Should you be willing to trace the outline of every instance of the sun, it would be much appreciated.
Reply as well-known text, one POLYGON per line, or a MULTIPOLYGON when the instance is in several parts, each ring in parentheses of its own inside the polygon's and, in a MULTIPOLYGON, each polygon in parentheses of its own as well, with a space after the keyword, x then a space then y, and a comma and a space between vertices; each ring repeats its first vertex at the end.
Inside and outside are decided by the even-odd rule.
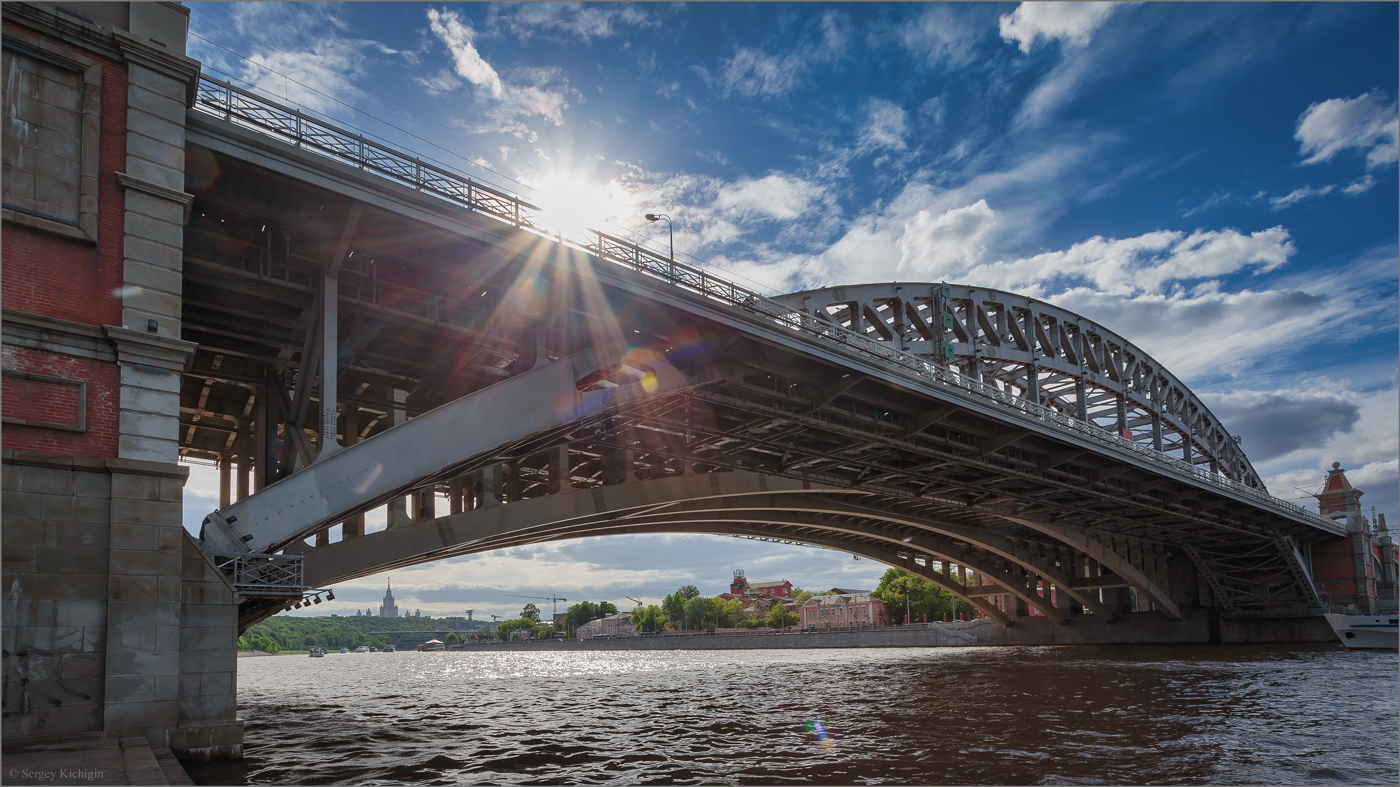
POLYGON ((575 174, 556 173, 546 176, 539 181, 532 201, 542 209, 537 222, 541 228, 552 233, 561 232, 567 237, 578 235, 587 229, 607 231, 606 224, 631 214, 635 209, 615 181, 604 181, 575 174))

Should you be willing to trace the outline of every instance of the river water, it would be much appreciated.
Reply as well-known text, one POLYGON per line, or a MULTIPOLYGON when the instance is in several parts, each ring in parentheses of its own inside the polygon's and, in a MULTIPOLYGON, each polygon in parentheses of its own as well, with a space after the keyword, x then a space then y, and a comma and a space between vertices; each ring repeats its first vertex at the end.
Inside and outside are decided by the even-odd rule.
POLYGON ((239 661, 240 716, 246 721, 246 756, 241 762, 189 767, 199 784, 593 784, 1008 784, 1077 783, 1400 784, 1400 689, 1395 652, 1347 652, 1333 646, 1119 646, 1107 647, 717 651, 494 651, 263 657, 239 661))

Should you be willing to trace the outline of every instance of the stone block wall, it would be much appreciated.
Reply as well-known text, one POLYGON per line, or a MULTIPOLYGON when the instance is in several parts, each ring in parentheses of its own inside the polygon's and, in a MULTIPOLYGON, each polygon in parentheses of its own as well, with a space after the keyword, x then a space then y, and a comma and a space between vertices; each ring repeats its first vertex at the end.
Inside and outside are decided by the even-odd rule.
POLYGON ((3 701, 0 705, 0 732, 6 740, 103 729, 109 534, 110 478, 102 460, 64 461, 60 458, 34 463, 16 463, 7 450, 3 466, 3 572, 0 577, 4 592, 0 656, 3 660, 3 701))
POLYGON ((182 567, 180 686, 179 723, 171 742, 172 747, 188 756, 208 758, 241 756, 243 723, 236 718, 236 701, 238 606, 234 588, 204 552, 197 541, 186 533, 183 540, 182 567))
POLYGON ((236 718, 237 599, 233 589, 181 524, 182 487, 188 470, 176 465, 111 458, 66 457, 5 449, 3 457, 3 573, 0 578, 4 591, 0 641, 0 733, 7 739, 99 733, 106 737, 145 737, 155 745, 199 756, 241 756, 242 724, 236 718))

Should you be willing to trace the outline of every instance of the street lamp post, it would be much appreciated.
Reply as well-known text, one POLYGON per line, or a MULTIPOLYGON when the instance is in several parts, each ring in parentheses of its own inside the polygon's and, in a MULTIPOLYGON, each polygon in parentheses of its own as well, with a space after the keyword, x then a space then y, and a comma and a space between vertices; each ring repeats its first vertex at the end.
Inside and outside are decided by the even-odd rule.
POLYGON ((655 214, 649 213, 645 215, 645 219, 653 223, 659 220, 666 220, 668 225, 668 233, 670 244, 670 261, 674 262, 674 240, 672 222, 670 217, 665 214, 655 214))

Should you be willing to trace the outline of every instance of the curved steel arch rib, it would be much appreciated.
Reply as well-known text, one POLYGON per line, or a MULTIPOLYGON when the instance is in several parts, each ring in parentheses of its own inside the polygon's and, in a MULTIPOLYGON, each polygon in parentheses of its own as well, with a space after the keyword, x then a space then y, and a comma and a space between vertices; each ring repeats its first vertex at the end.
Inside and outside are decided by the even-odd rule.
MULTIPOLYGON (((818 487, 806 482, 754 473, 737 472, 671 477, 545 496, 456 514, 305 551, 308 583, 331 584, 393 568, 517 545, 621 533, 662 532, 700 532, 770 536, 839 549, 908 569, 916 565, 914 553, 968 567, 1061 623, 1065 617, 1020 574, 1042 577, 1095 614, 1110 615, 1094 595, 1076 588, 1068 575, 1045 559, 1017 546, 1012 539, 965 524, 881 507, 867 492, 818 487), (885 559, 890 551, 909 555, 892 563, 885 559), (987 552, 985 557, 969 552, 968 545, 987 552)), ((1110 548, 1075 530, 1032 523, 1037 530, 1094 557, 1155 603, 1170 618, 1181 615, 1164 590, 1110 548)), ((967 587, 938 578, 936 583, 982 610, 994 609, 967 587)))
POLYGON ((948 285, 946 298, 941 283, 896 283, 833 286, 776 297, 777 301, 917 354, 941 361, 945 344, 954 350, 953 365, 965 376, 998 385, 1033 402, 1109 429, 1132 431, 1134 439, 1162 451, 1180 451, 1187 462, 1208 463, 1225 476, 1263 490, 1264 484, 1236 441, 1200 399, 1159 362, 1121 336, 1080 315, 1017 293, 964 285, 948 285), (943 311, 953 318, 944 323, 943 311))

